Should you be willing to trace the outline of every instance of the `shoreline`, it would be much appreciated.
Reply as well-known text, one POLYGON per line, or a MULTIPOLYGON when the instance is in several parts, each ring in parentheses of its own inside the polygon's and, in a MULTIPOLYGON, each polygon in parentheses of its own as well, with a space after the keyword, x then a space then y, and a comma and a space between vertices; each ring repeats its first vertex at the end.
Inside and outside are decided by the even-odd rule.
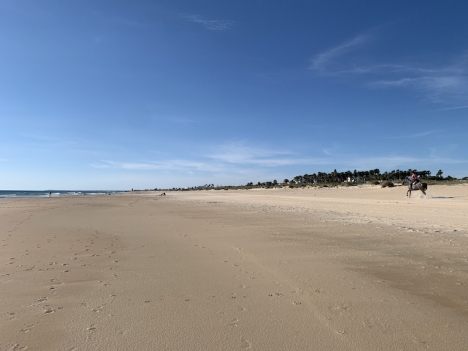
POLYGON ((102 195, 121 194, 125 193, 123 191, 97 190, 50 190, 45 191, 17 190, 0 190, 0 199, 9 199, 32 198, 45 198, 65 196, 95 196, 102 195))

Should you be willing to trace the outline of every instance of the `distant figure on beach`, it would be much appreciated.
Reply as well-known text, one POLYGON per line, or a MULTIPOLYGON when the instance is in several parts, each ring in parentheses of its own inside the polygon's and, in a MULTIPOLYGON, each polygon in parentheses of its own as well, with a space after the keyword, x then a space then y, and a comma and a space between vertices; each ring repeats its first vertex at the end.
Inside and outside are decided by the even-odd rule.
POLYGON ((412 181, 411 180, 410 187, 412 187, 415 183, 419 182, 419 178, 418 178, 417 174, 416 174, 413 172, 411 177, 412 181))
POLYGON ((424 195, 426 195, 427 187, 428 189, 427 183, 423 183, 419 181, 418 177, 414 172, 411 177, 407 177, 403 179, 402 184, 403 185, 408 185, 408 189, 407 194, 408 197, 411 197, 411 193, 414 189, 414 191, 420 190, 424 195))
POLYGON ((49 192, 49 197, 51 197, 51 192, 49 192))
POLYGON ((165 192, 159 195, 160 196, 166 196, 165 192))

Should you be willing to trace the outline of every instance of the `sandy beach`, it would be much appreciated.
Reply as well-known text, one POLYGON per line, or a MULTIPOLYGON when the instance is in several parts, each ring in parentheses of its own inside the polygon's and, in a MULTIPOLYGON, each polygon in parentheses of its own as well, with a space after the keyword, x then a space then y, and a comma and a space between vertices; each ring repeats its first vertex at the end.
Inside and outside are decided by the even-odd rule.
POLYGON ((0 200, 0 350, 282 350, 467 350, 468 340, 468 185, 429 186, 427 197, 415 192, 408 200, 405 187, 386 188, 374 187, 327 188, 170 192, 165 197, 153 192, 105 196, 80 196, 0 200))

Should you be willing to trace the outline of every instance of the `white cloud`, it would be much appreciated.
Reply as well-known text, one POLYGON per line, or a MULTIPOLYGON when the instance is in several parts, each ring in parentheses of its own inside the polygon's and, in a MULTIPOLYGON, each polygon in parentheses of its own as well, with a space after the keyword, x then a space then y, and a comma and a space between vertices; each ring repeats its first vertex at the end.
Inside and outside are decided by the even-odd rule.
MULTIPOLYGON (((441 165, 460 164, 467 164, 468 160, 458 159, 452 156, 456 150, 456 145, 446 146, 442 148, 437 148, 422 150, 417 155, 413 152, 380 155, 368 157, 362 154, 342 153, 338 145, 331 145, 329 149, 317 149, 316 154, 323 156, 313 157, 303 157, 301 153, 265 146, 261 146, 242 141, 236 141, 215 146, 208 152, 199 152, 194 156, 183 159, 167 159, 167 155, 158 155, 165 160, 149 161, 142 160, 132 161, 123 161, 103 160, 91 166, 102 170, 103 174, 117 174, 130 177, 154 177, 155 186, 180 187, 202 185, 207 183, 221 185, 233 185, 268 180, 290 178, 303 172, 314 173, 319 171, 328 172, 335 168, 341 171, 354 169, 363 170, 378 168, 383 172, 398 169, 419 168, 430 169, 441 165)), ((423 137, 438 131, 428 130, 413 134, 394 138, 414 138, 423 137)))
POLYGON ((410 89, 431 102, 435 103, 450 104, 456 104, 461 102, 468 101, 468 75, 463 76, 455 75, 451 76, 434 74, 434 76, 426 76, 409 78, 409 77, 393 80, 377 81, 369 83, 369 86, 375 88, 405 88, 410 89))
POLYGON ((207 29, 217 31, 229 30, 230 29, 234 26, 236 22, 231 20, 211 20, 203 19, 201 16, 197 15, 183 15, 183 19, 184 18, 194 23, 197 23, 202 25, 207 29))
MULTIPOLYGON (((332 164, 333 160, 329 157, 305 158, 288 151, 278 150, 272 148, 252 146, 242 142, 233 142, 213 147, 215 151, 189 159, 169 159, 154 161, 140 161, 136 162, 132 161, 122 162, 111 160, 101 160, 100 162, 90 164, 91 167, 98 169, 125 170, 139 172, 145 171, 168 172, 193 172, 218 174, 222 173, 233 174, 250 174, 253 170, 270 169, 286 166, 305 165, 325 165, 332 164)), ((165 157, 168 155, 160 155, 165 157)))
POLYGON ((468 108, 468 104, 467 106, 461 106, 446 108, 436 110, 438 111, 446 111, 453 110, 466 109, 468 108))
MULTIPOLYGON (((336 168, 340 171, 353 170, 365 170, 379 168, 382 172, 394 169, 406 169, 411 168, 436 170, 441 168, 452 176, 466 176, 466 174, 454 172, 449 169, 454 164, 468 164, 468 160, 458 159, 450 157, 455 146, 453 145, 445 149, 437 148, 422 151, 420 155, 388 155, 368 157, 358 154, 344 154, 314 159, 310 158, 296 158, 291 153, 290 158, 279 155, 281 162, 271 162, 266 165, 256 163, 251 159, 242 164, 236 163, 220 162, 216 160, 207 161, 189 160, 169 160, 162 162, 120 162, 104 160, 92 167, 102 168, 101 172, 94 173, 92 178, 88 177, 84 179, 77 177, 67 179, 62 188, 86 189, 93 188, 111 189, 188 187, 212 183, 216 185, 232 185, 245 184, 249 182, 280 180, 286 178, 290 179, 295 176, 304 173, 329 172, 336 168)), ((35 187, 39 189, 51 187, 48 183, 51 177, 44 177, 35 187)), ((255 150, 262 150, 251 147, 255 150)))
POLYGON ((335 66, 336 62, 335 60, 340 58, 348 52, 357 47, 362 45, 368 41, 370 37, 366 35, 359 35, 335 47, 318 54, 313 58, 311 64, 309 68, 316 71, 320 73, 333 73, 333 70, 330 70, 330 66, 335 66))
POLYGON ((398 139, 415 138, 424 137, 435 133, 441 131, 439 130, 432 130, 428 131, 425 131, 417 133, 397 136, 383 137, 383 139, 398 139))
POLYGON ((213 172, 226 171, 226 168, 221 165, 211 163, 194 161, 192 160, 171 160, 152 162, 120 162, 109 160, 101 160, 101 163, 95 164, 90 164, 91 167, 101 169, 119 169, 131 171, 192 171, 213 172))
POLYGON ((361 78, 367 79, 366 85, 370 88, 405 89, 414 93, 420 98, 429 102, 450 105, 461 105, 465 106, 468 101, 468 55, 461 55, 450 63, 444 64, 433 64, 429 62, 423 65, 419 64, 410 64, 398 62, 371 64, 359 64, 360 61, 372 61, 372 57, 350 59, 351 51, 360 49, 369 42, 370 36, 366 35, 359 35, 333 48, 317 54, 313 59, 309 69, 321 75, 336 76, 360 77, 359 84, 363 84, 361 78))
POLYGON ((412 78, 402 78, 397 80, 381 81, 371 82, 370 85, 376 87, 399 87, 412 86, 418 88, 436 92, 440 93, 452 91, 456 91, 464 86, 466 82, 464 77, 454 76, 436 76, 432 77, 428 76, 412 78))
POLYGON ((91 167, 99 169, 105 169, 110 168, 110 165, 108 164, 90 164, 91 167))
POLYGON ((208 155, 209 158, 228 163, 245 164, 251 164, 274 159, 281 155, 289 154, 288 152, 278 151, 268 148, 262 148, 250 146, 242 142, 234 142, 221 145, 216 147, 216 152, 212 154, 208 155))
POLYGON ((242 165, 252 167, 277 167, 295 165, 326 164, 330 163, 330 160, 322 158, 307 158, 299 157, 292 152, 283 150, 277 150, 272 148, 253 146, 248 145, 243 142, 234 142, 232 143, 225 144, 216 148, 217 151, 207 156, 209 158, 222 163, 229 164, 242 165))
POLYGON ((414 83, 417 79, 406 78, 402 78, 402 79, 393 80, 389 80, 377 81, 369 83, 370 87, 398 87, 407 86, 414 83))

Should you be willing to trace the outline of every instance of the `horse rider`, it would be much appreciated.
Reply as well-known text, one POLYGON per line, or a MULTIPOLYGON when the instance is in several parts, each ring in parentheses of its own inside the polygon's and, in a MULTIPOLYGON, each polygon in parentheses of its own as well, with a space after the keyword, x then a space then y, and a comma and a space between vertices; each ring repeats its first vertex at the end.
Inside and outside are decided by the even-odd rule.
POLYGON ((411 179, 413 180, 410 183, 410 187, 412 188, 415 183, 419 182, 419 179, 417 174, 413 173, 412 174, 411 179))

